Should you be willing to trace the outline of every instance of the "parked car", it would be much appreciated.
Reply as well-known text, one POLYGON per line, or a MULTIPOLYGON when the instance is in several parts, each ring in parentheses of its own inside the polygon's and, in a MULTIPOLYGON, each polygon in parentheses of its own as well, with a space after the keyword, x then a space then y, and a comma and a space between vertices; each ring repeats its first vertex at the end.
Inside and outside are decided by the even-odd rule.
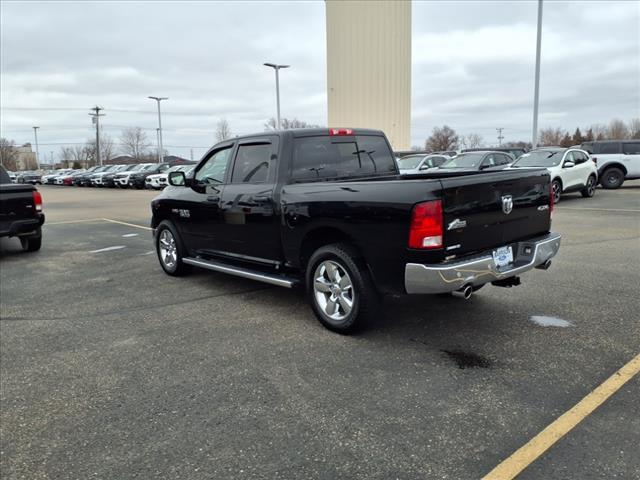
POLYGON ((108 168, 107 166, 93 166, 88 169, 83 173, 75 175, 73 179, 73 184, 80 187, 87 186, 91 186, 90 179, 93 174, 101 172, 108 168))
POLYGON ((173 171, 183 171, 187 177, 188 177, 191 170, 193 170, 194 166, 190 164, 186 165, 176 165, 168 169, 164 172, 159 174, 153 174, 146 177, 145 182, 145 188, 150 188, 159 190, 166 187, 168 183, 167 180, 169 173, 173 171))
POLYGON ((137 164, 131 169, 126 171, 118 172, 114 177, 114 182, 116 186, 123 188, 128 188, 130 176, 134 173, 141 171, 147 168, 150 168, 156 165, 152 163, 144 163, 142 164, 137 164))
POLYGON ((21 184, 13 184, 4 167, 0 164, 0 237, 16 237, 20 239, 23 250, 32 252, 41 249, 42 235, 41 227, 45 219, 43 212, 41 195, 35 187, 25 182, 21 184))
POLYGON ((397 160, 398 167, 401 174, 414 174, 421 173, 429 169, 438 167, 450 159, 449 157, 444 155, 433 155, 435 154, 423 155, 411 155, 403 157, 397 160))
POLYGON ((599 181, 603 188, 608 189, 614 189, 618 188, 627 180, 640 178, 640 140, 614 140, 610 141, 602 141, 586 142, 581 145, 581 148, 589 153, 598 166, 598 173, 599 181))
POLYGON ((562 194, 579 191, 583 197, 593 197, 597 185, 598 171, 595 162, 590 159, 586 151, 578 149, 553 147, 536 149, 524 154, 513 164, 511 168, 534 167, 544 167, 549 170, 552 181, 554 203, 559 203, 562 194))
POLYGON ((35 171, 23 171, 17 173, 16 178, 16 183, 20 183, 23 184, 28 183, 34 185, 38 184, 42 184, 42 179, 41 174, 35 171))
POLYGON ((10 183, 16 183, 16 173, 11 171, 7 171, 7 173, 10 179, 10 183))
POLYGON ((464 153, 480 151, 485 151, 489 150, 499 152, 503 152, 508 153, 516 159, 526 152, 525 148, 515 147, 490 147, 492 148, 484 147, 479 147, 475 148, 466 148, 461 150, 460 153, 464 153))
POLYGON ((70 169, 58 169, 54 170, 42 175, 41 180, 42 184, 49 185, 54 185, 57 177, 61 175, 64 175, 74 170, 70 169))
POLYGON ((53 180, 56 185, 65 185, 69 186, 73 184, 73 176, 75 175, 84 173, 86 171, 83 169, 79 169, 77 170, 73 170, 65 174, 59 175, 53 180))
POLYGON ((560 246, 560 235, 549 232, 553 207, 549 173, 545 168, 534 169, 448 172, 432 168, 419 177, 400 176, 388 142, 381 131, 360 129, 298 129, 242 136, 219 143, 206 153, 189 180, 181 170, 169 173, 169 186, 151 202, 155 248, 162 269, 169 275, 181 275, 196 266, 281 286, 305 285, 310 304, 319 321, 330 329, 346 334, 378 314, 382 293, 433 294, 452 292, 465 299, 488 282, 504 287, 520 285, 519 275, 536 267, 547 269, 560 246))
POLYGON ((498 170, 506 168, 515 161, 514 157, 509 154, 504 152, 486 151, 473 151, 475 152, 462 153, 448 160, 439 166, 439 169, 457 169, 476 170, 498 170))
POLYGON ((90 178, 91 186, 96 187, 100 187, 104 186, 103 181, 104 176, 110 173, 115 173, 120 171, 128 165, 120 165, 113 165, 109 166, 105 169, 99 172, 92 174, 90 178))
POLYGON ((134 172, 129 176, 128 185, 135 188, 140 189, 145 188, 145 182, 146 178, 150 175, 162 173, 171 167, 168 163, 162 163, 160 164, 150 164, 141 169, 134 172))
POLYGON ((118 176, 134 171, 139 168, 139 164, 130 164, 125 166, 119 170, 110 172, 106 174, 102 177, 102 182, 105 187, 113 188, 120 185, 116 181, 116 176, 118 176))

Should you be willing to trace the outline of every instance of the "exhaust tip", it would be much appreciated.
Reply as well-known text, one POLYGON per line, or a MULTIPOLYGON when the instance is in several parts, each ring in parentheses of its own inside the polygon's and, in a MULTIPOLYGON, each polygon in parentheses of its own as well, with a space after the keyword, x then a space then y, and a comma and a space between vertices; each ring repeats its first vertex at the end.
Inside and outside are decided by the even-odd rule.
POLYGON ((537 269, 546 270, 550 267, 552 262, 550 258, 549 260, 547 260, 542 264, 541 264, 536 267, 537 269))
POLYGON ((473 292, 473 288, 472 285, 467 285, 457 290, 452 292, 452 295, 456 297, 462 298, 466 300, 468 300, 471 296, 473 292))

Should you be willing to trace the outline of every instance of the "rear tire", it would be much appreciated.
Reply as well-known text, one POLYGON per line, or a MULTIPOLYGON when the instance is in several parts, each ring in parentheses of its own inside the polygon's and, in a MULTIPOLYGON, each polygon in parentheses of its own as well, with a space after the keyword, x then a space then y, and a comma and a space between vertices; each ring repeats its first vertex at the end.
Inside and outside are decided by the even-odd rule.
POLYGON ((601 184, 604 189, 616 189, 620 187, 624 182, 624 172, 620 168, 614 167, 609 167, 602 173, 600 181, 601 184))
POLYGON ((585 188, 581 190, 581 195, 586 198, 590 198, 594 196, 596 187, 596 179, 594 175, 590 175, 587 181, 586 187, 585 188))
POLYGON ((350 244, 338 243, 324 246, 315 251, 307 264, 306 282, 308 299, 314 313, 320 322, 328 329, 341 334, 348 334, 360 329, 379 313, 380 303, 380 296, 375 288, 369 272, 364 261, 355 249, 350 244))
POLYGON ((560 180, 559 179, 555 179, 552 183, 552 189, 554 204, 557 204, 560 200, 562 192, 562 184, 560 180))
POLYGON ((25 237, 20 237, 21 245, 24 251, 29 252, 33 252, 37 251, 41 249, 42 239, 42 235, 40 230, 37 235, 25 237))
POLYGON ((181 276, 189 272, 190 266, 183 263, 182 260, 184 258, 186 251, 184 247, 177 231, 171 222, 165 220, 159 224, 156 230, 155 239, 156 252, 162 269, 169 275, 174 276, 181 276))

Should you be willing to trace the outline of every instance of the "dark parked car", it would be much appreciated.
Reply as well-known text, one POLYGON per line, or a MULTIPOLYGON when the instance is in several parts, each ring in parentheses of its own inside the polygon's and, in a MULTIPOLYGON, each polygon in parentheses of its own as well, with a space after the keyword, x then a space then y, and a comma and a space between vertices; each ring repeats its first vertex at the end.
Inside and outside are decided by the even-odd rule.
POLYGON ((135 172, 130 175, 128 182, 130 187, 134 187, 138 189, 142 189, 145 187, 145 183, 146 177, 150 175, 162 173, 172 166, 167 163, 162 163, 160 164, 153 164, 148 166, 141 170, 135 172))
POLYGON ((487 283, 505 287, 519 285, 519 275, 534 268, 548 268, 560 245, 560 235, 550 232, 552 204, 549 174, 546 169, 471 171, 442 171, 436 168, 415 176, 400 176, 389 143, 381 131, 361 129, 299 129, 244 136, 219 143, 205 154, 190 180, 179 170, 169 173, 170 186, 152 201, 152 221, 156 250, 162 268, 168 275, 179 275, 196 266, 286 287, 305 285, 312 310, 326 327, 345 334, 378 314, 382 293, 432 294, 452 292, 464 298, 487 283))
POLYGON ((515 161, 514 157, 507 153, 491 151, 474 151, 476 152, 462 153, 450 159, 446 162, 440 165, 439 169, 456 169, 479 170, 498 170, 503 169, 515 161))
POLYGON ((26 184, 25 183, 34 185, 38 184, 42 184, 41 174, 37 172, 33 171, 25 171, 19 172, 16 176, 16 183, 26 184))
POLYGON ((101 172, 105 170, 108 166, 95 166, 90 168, 84 172, 73 176, 73 184, 80 187, 87 186, 91 186, 91 181, 90 179, 93 174, 101 172))
POLYGON ((477 148, 472 148, 462 149, 461 152, 462 153, 481 151, 485 151, 489 150, 493 151, 509 153, 511 155, 516 159, 522 155, 527 152, 524 148, 518 147, 493 147, 489 148, 485 147, 479 147, 477 148))
POLYGON ((0 237, 19 237, 24 251, 35 251, 41 249, 42 235, 41 228, 45 219, 42 209, 42 199, 41 195, 34 186, 25 183, 21 184, 13 184, 4 167, 0 165, 0 237))

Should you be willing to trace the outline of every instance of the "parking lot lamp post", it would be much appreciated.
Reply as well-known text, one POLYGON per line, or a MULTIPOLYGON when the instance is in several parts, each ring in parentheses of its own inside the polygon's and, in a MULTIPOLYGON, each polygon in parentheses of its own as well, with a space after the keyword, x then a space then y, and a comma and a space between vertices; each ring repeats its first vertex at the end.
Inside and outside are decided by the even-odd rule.
POLYGON ((36 163, 38 171, 40 169, 39 156, 39 150, 37 133, 37 129, 41 128, 38 126, 33 126, 35 138, 36 154, 36 163))
POLYGON ((540 64, 541 48, 541 30, 542 22, 543 0, 538 0, 538 10, 537 33, 536 58, 535 75, 534 102, 533 122, 532 143, 532 149, 536 148, 538 143, 537 140, 538 118, 539 90, 540 64))
POLYGON ((160 101, 169 99, 168 97, 164 97, 148 96, 148 98, 157 101, 158 117, 158 163, 161 163, 163 158, 163 152, 162 133, 161 116, 161 112, 160 101))
POLYGON ((279 82, 279 70, 291 67, 288 65, 281 65, 270 63, 265 63, 262 65, 273 68, 275 70, 276 86, 277 113, 277 129, 280 130, 281 128, 280 105, 279 82))

